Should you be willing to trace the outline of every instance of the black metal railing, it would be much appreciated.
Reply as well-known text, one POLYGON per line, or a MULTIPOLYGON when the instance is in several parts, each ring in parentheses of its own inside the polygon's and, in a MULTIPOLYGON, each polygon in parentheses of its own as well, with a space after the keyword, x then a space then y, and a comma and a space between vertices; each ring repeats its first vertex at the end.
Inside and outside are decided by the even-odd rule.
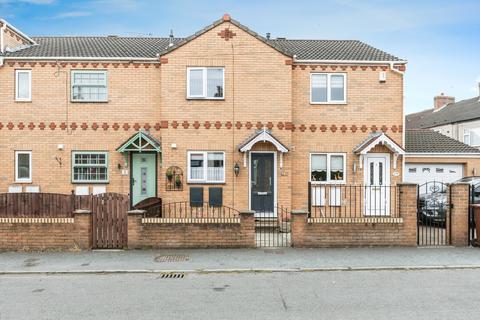
POLYGON ((451 216, 449 208, 450 200, 449 185, 439 181, 428 181, 418 186, 417 203, 417 244, 421 246, 440 246, 449 245, 451 236, 450 219, 451 216))
POLYGON ((174 202, 162 204, 151 208, 146 213, 146 217, 159 217, 164 218, 187 219, 203 219, 207 218, 224 219, 239 218, 239 211, 233 208, 226 206, 211 206, 208 202, 196 203, 192 203, 189 201, 181 201, 179 202, 174 202))
POLYGON ((398 186, 387 186, 383 185, 379 186, 348 185, 342 184, 312 184, 311 181, 308 185, 308 196, 309 218, 351 218, 374 217, 399 217, 398 186))
MULTIPOLYGON (((255 227, 256 247, 291 247, 291 226, 290 222, 291 218, 291 211, 286 207, 278 204, 273 206, 273 208, 269 210, 255 210, 255 227)), ((264 207, 270 207, 269 205, 264 207)))

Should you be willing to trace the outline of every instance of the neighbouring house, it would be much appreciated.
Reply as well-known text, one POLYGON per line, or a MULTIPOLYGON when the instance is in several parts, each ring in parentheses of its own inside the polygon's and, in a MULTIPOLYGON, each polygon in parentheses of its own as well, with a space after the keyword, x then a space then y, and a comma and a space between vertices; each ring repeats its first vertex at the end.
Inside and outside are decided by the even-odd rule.
MULTIPOLYGON (((132 206, 149 197, 161 197, 164 203, 187 201, 269 212, 275 217, 278 203, 291 209, 306 209, 309 205, 310 184, 322 186, 333 185, 336 197, 347 185, 368 186, 394 186, 402 180, 404 155, 403 126, 403 73, 406 68, 406 61, 356 40, 294 40, 264 37, 225 15, 221 19, 185 38, 125 37, 118 36, 36 37, 26 35, 4 20, 0 21, 0 104, 2 108, 0 123, 0 192, 39 192, 89 194, 112 192, 129 194, 132 206)), ((389 198, 370 207, 358 207, 367 215, 388 215, 389 198)), ((342 201, 315 200, 317 206, 342 206, 342 201)), ((371 188, 370 198, 383 199, 381 188, 371 188)), ((325 198, 325 188, 317 194, 325 198)))
POLYGON ((433 130, 474 147, 480 148, 480 82, 479 85, 479 96, 456 102, 454 97, 444 95, 443 93, 434 97, 434 107, 420 112, 407 115, 405 125, 407 129, 429 129, 433 130))
POLYGON ((414 130, 406 130, 405 135, 405 172, 404 181, 409 182, 416 183, 420 185, 432 181, 447 183, 454 182, 466 176, 474 176, 480 174, 480 150, 438 132, 428 129, 416 129, 414 130))

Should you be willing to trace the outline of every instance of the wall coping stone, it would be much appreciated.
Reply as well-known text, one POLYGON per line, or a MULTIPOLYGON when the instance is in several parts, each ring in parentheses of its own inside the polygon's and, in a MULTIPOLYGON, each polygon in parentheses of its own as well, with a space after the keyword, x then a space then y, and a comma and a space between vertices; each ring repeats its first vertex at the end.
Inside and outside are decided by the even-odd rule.
POLYGON ((145 211, 147 210, 135 209, 133 210, 127 211, 127 213, 129 216, 132 215, 142 215, 147 212, 145 211))
POLYGON ((74 211, 74 214, 91 214, 92 212, 91 210, 83 209, 78 209, 74 211))

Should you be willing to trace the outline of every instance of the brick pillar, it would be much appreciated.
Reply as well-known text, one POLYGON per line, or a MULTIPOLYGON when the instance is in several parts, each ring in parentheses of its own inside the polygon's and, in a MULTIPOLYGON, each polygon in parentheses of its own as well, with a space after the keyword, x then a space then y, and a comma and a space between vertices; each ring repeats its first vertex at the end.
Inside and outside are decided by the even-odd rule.
POLYGON ((399 202, 397 206, 399 214, 399 217, 403 219, 403 236, 400 237, 398 245, 409 246, 416 246, 417 242, 417 191, 418 185, 410 183, 397 183, 398 192, 398 196, 399 202))
POLYGON ((254 215, 255 211, 249 210, 245 210, 240 212, 241 233, 244 242, 244 246, 248 248, 252 248, 255 247, 256 243, 255 234, 255 219, 254 215))
POLYGON ((447 220, 447 234, 451 235, 450 244, 454 246, 468 246, 468 223, 469 201, 470 184, 465 183, 456 183, 458 184, 453 184, 449 187, 451 206, 450 215, 450 226, 447 220))
POLYGON ((309 221, 307 221, 308 213, 306 210, 291 210, 291 241, 293 247, 305 247, 305 230, 309 221))
POLYGON ((128 239, 127 246, 130 250, 131 249, 141 248, 141 235, 143 227, 141 221, 146 211, 144 210, 132 210, 127 212, 127 233, 128 231, 127 238, 128 239))
POLYGON ((75 236, 74 240, 76 244, 80 249, 85 250, 92 250, 92 212, 89 210, 84 210, 80 209, 75 211, 74 212, 74 224, 75 236))

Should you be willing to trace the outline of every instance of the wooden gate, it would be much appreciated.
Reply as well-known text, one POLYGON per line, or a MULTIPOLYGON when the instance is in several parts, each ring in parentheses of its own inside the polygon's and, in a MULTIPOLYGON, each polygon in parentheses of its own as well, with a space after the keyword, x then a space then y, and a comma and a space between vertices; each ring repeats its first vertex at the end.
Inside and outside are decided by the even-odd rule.
POLYGON ((106 193, 92 197, 92 222, 93 228, 92 233, 93 239, 92 243, 94 248, 99 249, 121 249, 127 247, 127 212, 129 208, 129 198, 125 195, 113 193, 106 193))

